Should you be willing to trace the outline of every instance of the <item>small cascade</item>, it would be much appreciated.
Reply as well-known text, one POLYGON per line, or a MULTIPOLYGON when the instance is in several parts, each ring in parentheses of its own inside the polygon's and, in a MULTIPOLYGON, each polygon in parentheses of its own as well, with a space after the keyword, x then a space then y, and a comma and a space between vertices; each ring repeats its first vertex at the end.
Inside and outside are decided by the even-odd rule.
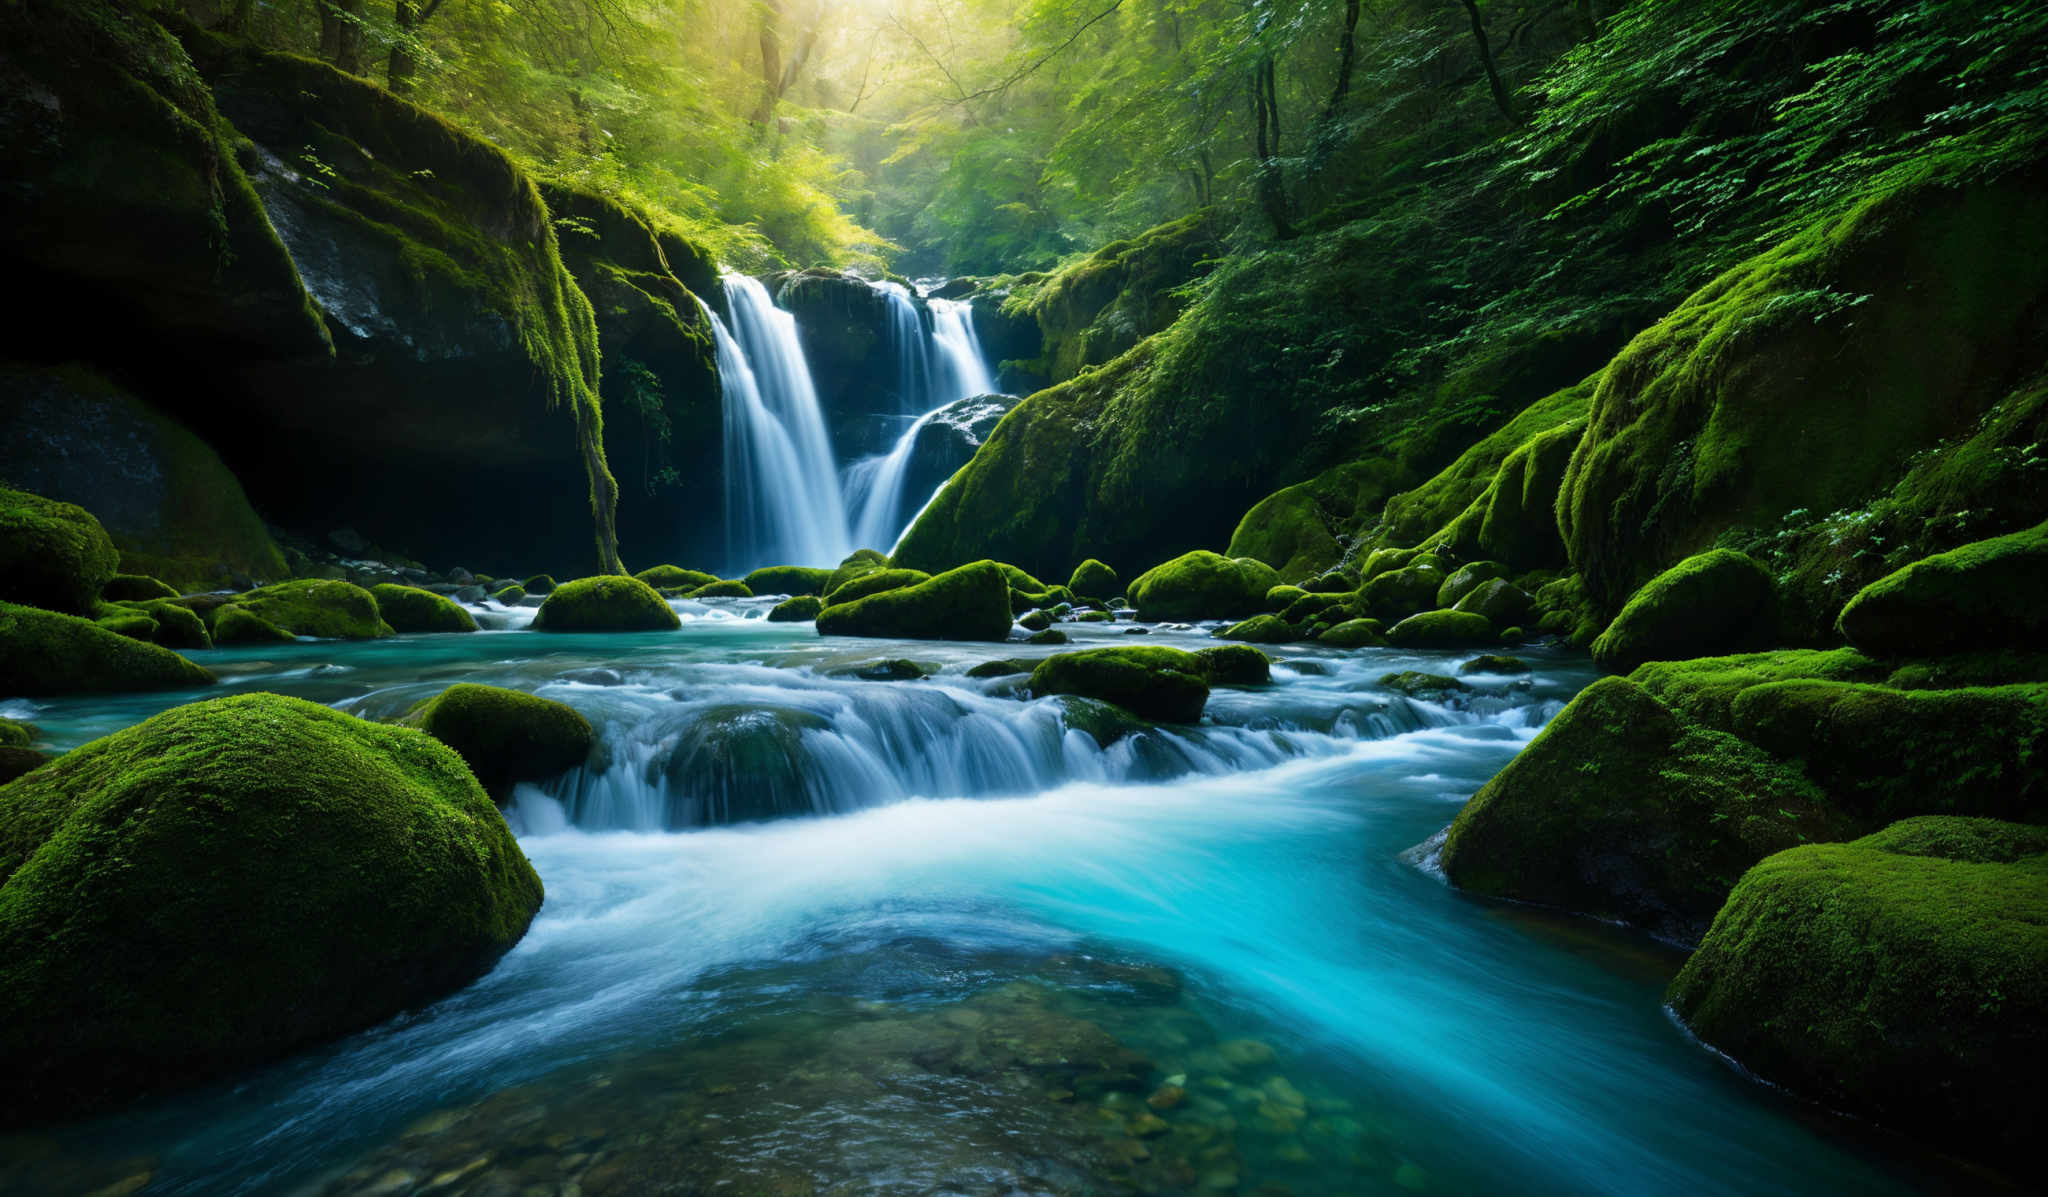
POLYGON ((727 275, 722 284, 734 320, 731 331, 710 309, 723 392, 727 545, 731 573, 766 564, 833 565, 852 549, 844 502, 835 484, 836 467, 813 381, 798 340, 794 316, 776 307, 761 282, 743 275, 727 275))
POLYGON ((928 424, 959 400, 993 392, 994 383, 972 326, 970 305, 940 298, 927 300, 931 324, 928 334, 907 290, 900 284, 885 282, 873 285, 889 300, 904 402, 921 411, 888 452, 862 459, 847 467, 842 485, 845 508, 853 514, 852 534, 855 545, 891 550, 930 497, 926 496, 915 508, 906 505, 915 498, 905 492, 917 439, 928 424))

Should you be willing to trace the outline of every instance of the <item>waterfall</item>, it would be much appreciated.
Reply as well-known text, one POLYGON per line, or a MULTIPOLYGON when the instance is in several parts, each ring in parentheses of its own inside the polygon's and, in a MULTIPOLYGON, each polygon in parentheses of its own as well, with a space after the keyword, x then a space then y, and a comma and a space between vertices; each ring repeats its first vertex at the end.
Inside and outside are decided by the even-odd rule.
POLYGON ((846 508, 854 513, 852 533, 856 545, 891 550, 921 508, 906 510, 905 487, 918 435, 939 414, 962 399, 993 392, 994 383, 974 333, 969 304, 941 299, 928 300, 932 326, 928 336, 905 287, 885 282, 874 285, 889 300, 904 404, 911 410, 923 409, 888 452, 859 460, 847 468, 843 486, 846 508), (905 328, 918 330, 913 343, 905 328))
POLYGON ((731 331, 710 309, 723 394, 726 527, 730 573, 768 564, 833 565, 852 549, 844 502, 835 484, 836 468, 816 391, 798 339, 794 316, 775 307, 764 285, 748 276, 727 275, 722 282, 733 320, 731 331))

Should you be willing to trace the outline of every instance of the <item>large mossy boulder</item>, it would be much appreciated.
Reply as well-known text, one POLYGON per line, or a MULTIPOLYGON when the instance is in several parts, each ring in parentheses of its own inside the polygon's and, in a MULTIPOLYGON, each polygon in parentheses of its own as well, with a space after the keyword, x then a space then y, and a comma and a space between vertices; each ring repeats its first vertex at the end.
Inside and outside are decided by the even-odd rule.
POLYGON ((1107 600, 1121 595, 1124 588, 1116 571, 1101 561, 1091 557, 1083 561, 1073 570, 1068 583, 1068 590, 1077 597, 1086 599, 1107 600))
POLYGON ((1386 632, 1388 641, 1399 648, 1434 649, 1466 647, 1492 643, 1497 639, 1496 629, 1486 617, 1472 612, 1452 610, 1439 610, 1419 613, 1401 620, 1386 632))
POLYGON ((1264 612, 1266 595, 1281 579, 1270 566, 1251 558, 1229 558, 1207 550, 1196 550, 1171 560, 1141 574, 1128 585, 1127 595, 1141 617, 1149 620, 1240 619, 1264 612))
POLYGON ((1381 571, 1368 577, 1359 590, 1364 607, 1373 616, 1389 622, 1397 621, 1415 613, 1437 609, 1436 597, 1448 580, 1444 571, 1433 557, 1421 556, 1411 564, 1381 571))
POLYGON ((470 613, 445 596, 414 587, 386 583, 371 587, 370 591, 384 620, 396 633, 474 632, 479 629, 470 613))
POLYGON ((651 585, 636 578, 617 575, 598 575, 561 584, 545 598, 531 625, 536 630, 556 632, 624 632, 677 630, 681 625, 677 614, 651 585))
POLYGON ((1854 842, 1801 846, 1773 855, 1747 872, 1670 988, 1671 1007, 1700 1038, 1766 1081, 1960 1155, 2010 1170, 2015 1177, 2037 1175, 2048 1029, 2048 832, 1987 820, 1911 819, 1854 842))
POLYGON ((766 617, 770 623, 814 621, 823 607, 823 601, 815 595, 797 595, 784 600, 771 609, 766 617))
POLYGON ((167 648, 119 634, 86 619, 14 604, 0 602, 0 694, 16 696, 183 689, 209 686, 216 680, 210 672, 167 648))
MULTIPOLYGON (((371 639, 394 634, 392 628, 382 617, 376 598, 363 588, 339 580, 305 579, 259 588, 237 596, 228 605, 295 636, 343 639, 371 639)), ((215 608, 216 622, 225 608, 215 608)))
POLYGON ((721 581, 715 574, 669 564, 646 568, 633 576, 658 590, 692 590, 721 581))
POLYGON ((822 596, 828 597, 847 582, 856 577, 890 568, 890 558, 877 550, 859 549, 848 555, 829 573, 819 592, 822 596))
POLYGON ((848 602, 830 602, 817 614, 817 628, 820 634, 924 639, 1005 640, 1012 626, 1009 584, 1001 568, 994 562, 982 561, 943 572, 924 581, 871 594, 848 602))
POLYGON ((1277 615, 1260 614, 1214 632, 1216 638, 1247 643, 1277 644, 1290 642, 1302 638, 1295 628, 1277 615))
POLYGON ((1033 669, 1028 685, 1034 696, 1073 695, 1111 703, 1141 718, 1174 723, 1198 722, 1211 689, 1203 665, 1193 654, 1164 647, 1118 647, 1059 654, 1045 659, 1033 669))
POLYGON ((1440 859, 1447 879, 1470 892, 1548 905, 1639 926, 1679 943, 1697 941, 1745 870, 1771 853, 1809 841, 1844 838, 1862 828, 1839 813, 1797 770, 1736 737, 1685 720, 1628 679, 1607 678, 1586 689, 1462 809, 1445 837, 1440 859))
POLYGON ((15 1081, 0 1098, 0 1122, 68 1117, 236 1072, 382 1020, 453 990, 484 972, 521 937, 542 902, 542 884, 481 787, 454 752, 420 732, 373 724, 300 699, 255 693, 180 707, 66 754, 0 790, 0 1063, 15 1081))
POLYGON ((91 613, 119 563, 119 555, 98 520, 81 507, 23 491, 0 487, 0 600, 77 614, 91 613))
POLYGON ((1536 598, 1502 578, 1486 582, 1467 592, 1454 603, 1452 610, 1484 616, 1494 627, 1504 629, 1522 624, 1537 610, 1536 598))
POLYGON ((767 566, 750 571, 742 580, 755 595, 784 595, 792 597, 819 596, 834 571, 829 569, 798 566, 767 566))
POLYGON ((913 585, 929 580, 932 575, 918 570, 884 568, 853 576, 825 594, 824 598, 827 604, 852 602, 869 595, 913 585))
POLYGON ((542 780, 583 764, 596 737, 588 720, 567 704, 520 691, 463 682, 451 687, 409 712, 406 721, 455 750, 489 791, 498 795, 515 782, 542 780))
POLYGON ((2038 648, 2048 641, 2048 522, 2024 531, 1975 543, 1923 559, 1867 586, 1843 608, 1837 625, 1841 633, 1860 650, 1877 656, 1929 656, 1972 649, 2038 648))
POLYGON ((1719 548, 1691 557, 1657 576, 1637 591, 1591 647, 1595 661, 1605 670, 1625 673, 1647 661, 1688 659, 1769 647, 1776 634, 1773 580, 1767 570, 1746 555, 1719 548))

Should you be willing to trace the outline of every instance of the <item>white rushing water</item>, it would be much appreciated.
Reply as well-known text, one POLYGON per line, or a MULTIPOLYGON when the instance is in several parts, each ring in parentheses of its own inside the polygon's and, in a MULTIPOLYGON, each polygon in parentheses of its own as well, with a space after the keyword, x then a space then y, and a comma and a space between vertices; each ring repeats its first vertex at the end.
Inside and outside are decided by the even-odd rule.
POLYGON ((798 339, 794 316, 776 307, 761 282, 744 275, 727 275, 722 282, 734 323, 730 333, 715 313, 711 313, 724 398, 724 452, 728 557, 734 572, 767 564, 829 565, 841 560, 853 548, 845 508, 836 484, 837 472, 816 389, 798 339))

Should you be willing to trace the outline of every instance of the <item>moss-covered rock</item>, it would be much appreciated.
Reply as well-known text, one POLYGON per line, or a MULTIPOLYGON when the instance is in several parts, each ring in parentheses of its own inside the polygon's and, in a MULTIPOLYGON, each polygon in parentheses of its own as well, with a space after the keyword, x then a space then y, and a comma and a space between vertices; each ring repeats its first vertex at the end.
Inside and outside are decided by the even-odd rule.
POLYGON ((1263 652, 1245 645, 1227 645, 1198 650, 1192 654, 1202 675, 1213 685, 1262 685, 1270 682, 1270 660, 1263 652))
POLYGON ((1280 581, 1274 569, 1252 558, 1228 558, 1207 550, 1195 550, 1148 570, 1130 583, 1126 593, 1142 618, 1150 620, 1175 620, 1209 618, 1240 619, 1262 612, 1266 593, 1280 581))
POLYGON ((639 580, 658 590, 693 590, 719 581, 717 575, 672 565, 659 565, 641 571, 634 576, 639 580))
POLYGON ((1008 582, 995 562, 983 561, 945 571, 924 581, 870 595, 846 603, 830 602, 816 617, 820 635, 880 636, 924 639, 1007 640, 1012 624, 1008 582))
POLYGON ((550 575, 544 573, 534 575, 524 580, 521 584, 523 589, 531 595, 544 596, 550 593, 555 589, 557 584, 554 578, 550 575))
MULTIPOLYGON (((233 598, 230 605, 296 636, 324 638, 367 639, 393 635, 393 629, 382 618, 376 598, 368 591, 344 581, 308 579, 285 582, 253 590, 233 598)), ((220 612, 228 608, 216 608, 216 623, 220 612)))
POLYGON ((302 700, 256 693, 184 706, 73 751, 0 790, 0 1059, 21 1085, 0 1101, 0 1120, 75 1114, 230 1073, 376 1022, 469 982, 519 940, 542 901, 542 885, 492 804, 456 754, 419 732, 369 723, 302 700))
POLYGON ((1387 636, 1392 645, 1411 648, 1446 648, 1491 643, 1496 639, 1494 626, 1484 616, 1469 612, 1450 610, 1421 612, 1401 620, 1388 630, 1387 636))
POLYGON ((1378 620, 1365 618, 1342 621, 1323 630, 1316 638, 1319 643, 1341 648, 1384 646, 1389 643, 1378 620))
POLYGON ((1507 566, 1495 561, 1476 561, 1457 567, 1445 577, 1436 594, 1434 604, 1435 608, 1451 608, 1466 596, 1488 582, 1509 577, 1510 571, 1507 566))
POLYGON ((89 620, 16 604, 0 603, 0 691, 13 695, 37 695, 182 689, 209 686, 216 680, 210 672, 174 652, 103 629, 89 620))
POLYGON ((829 569, 797 566, 767 566, 750 571, 742 580, 755 595, 771 595, 780 594, 794 597, 822 595, 826 584, 832 576, 833 571, 829 569))
POLYGON ((1634 682, 1683 715, 1723 731, 1734 731, 1733 703, 1743 692, 1758 685, 1787 680, 1815 680, 1872 682, 1885 680, 1889 667, 1848 649, 1830 650, 1788 650, 1710 658, 1645 663, 1628 676, 1634 682))
POLYGON ((1975 1160, 2010 1169, 2016 1177, 2034 1174, 2043 1106, 2043 1054, 2048 1048, 2048 851, 2039 830, 1975 820, 1913 820, 1851 843, 1809 845, 1774 854, 1747 872, 1670 988, 1671 1006, 1697 1035, 1765 1080, 1975 1160))
POLYGON ((129 638, 154 643, 158 629, 157 621, 144 614, 123 609, 111 614, 101 615, 94 622, 101 628, 129 638))
POLYGON ((229 605, 217 609, 211 631, 214 642, 219 645, 289 643, 296 639, 293 633, 238 605, 229 605))
POLYGON ((1216 638, 1251 643, 1286 643, 1300 638, 1294 627, 1276 615, 1262 614, 1232 625, 1215 633, 1216 638))
POLYGON ((516 782, 542 780, 583 764, 595 739, 591 725, 580 713, 563 703, 516 690, 466 683, 453 686, 409 711, 405 720, 455 750, 489 791, 499 795, 516 782))
POLYGON ((385 622, 399 633, 470 632, 478 630, 474 619, 467 611, 444 596, 417 588, 387 583, 373 586, 370 591, 385 622))
POLYGON ((22 721, 0 718, 0 747, 26 748, 32 744, 39 733, 35 726, 22 721))
POLYGON ((1882 656, 1926 656, 1971 649, 2038 647, 2048 638, 2048 522, 2024 531, 1975 543, 1924 559, 1864 587, 1843 609, 1837 627, 1849 641, 1864 652, 1882 656))
POLYGON ((1409 670, 1384 674, 1378 680, 1378 684, 1405 696, 1439 698, 1468 691, 1470 687, 1456 678, 1421 671, 1409 670))
POLYGON ((1055 628, 1048 628, 1033 633, 1027 637, 1027 643, 1038 645, 1059 645, 1069 643, 1071 638, 1064 632, 1055 628))
POLYGON ((1525 591, 1504 579, 1492 579, 1472 589, 1457 600, 1452 609, 1484 616, 1496 627, 1504 628, 1520 624, 1536 611, 1537 600, 1525 591))
POLYGON ((819 593, 828 598, 841 586, 856 577, 890 568, 891 562, 887 555, 872 549, 860 549, 848 554, 829 574, 819 593))
POLYGON ((928 581, 932 575, 916 570, 882 568, 850 577, 824 596, 827 605, 853 601, 875 594, 928 581))
POLYGON ((1030 673, 1036 666, 1038 662, 1033 660, 1010 658, 980 662, 967 670, 965 676, 973 679, 982 680, 1030 673))
POLYGON ((195 611, 173 600, 153 599, 148 601, 123 603, 119 605, 133 608, 148 616, 157 625, 151 638, 154 643, 171 649, 205 648, 212 646, 212 641, 204 622, 195 611))
MULTIPOLYGON (((1585 419, 1581 417, 1529 437, 1503 460, 1486 494, 1477 534, 1476 551, 1529 568, 1563 565, 1567 559, 1555 512, 1556 500, 1573 452, 1584 435, 1585 419)), ((1580 385, 1589 401, 1596 378, 1580 385)))
POLYGON ((1460 675, 1487 674, 1509 675, 1531 673, 1532 667, 1525 661, 1516 657, 1494 654, 1483 654, 1461 664, 1458 671, 1460 675))
POLYGON ((1202 664, 1192 654, 1169 648, 1139 647, 1116 647, 1057 654, 1039 663, 1032 672, 1029 687, 1034 695, 1076 695, 1109 702, 1144 719, 1178 723, 1198 722, 1210 690, 1202 664))
POLYGON ((814 594, 797 595, 783 601, 771 609, 767 617, 769 622, 805 622, 815 620, 823 607, 823 600, 814 594))
POLYGON ((1270 589, 1265 596, 1266 610, 1276 614, 1281 613, 1296 601, 1307 596, 1308 592, 1300 587, 1287 584, 1281 584, 1270 589))
POLYGON ((1272 564, 1281 578, 1298 581, 1313 577, 1340 562, 1345 552, 1332 530, 1332 519, 1325 513, 1312 485, 1298 485, 1281 489, 1250 507, 1233 532, 1229 548, 1231 555, 1248 556, 1272 564))
POLYGON ((92 613, 106 583, 113 577, 120 558, 100 523, 84 508, 29 493, 0 487, 0 599, 77 614, 92 613))
POLYGON ((1442 847, 1441 864, 1451 882, 1473 892, 1554 906, 1638 926, 1688 944, 1700 937, 1744 871, 1771 853, 1809 841, 1843 838, 1860 830, 1795 769, 1743 741, 1687 721, 1626 679, 1608 678, 1586 689, 1459 812, 1442 847))
POLYGON ((688 592, 685 597, 697 599, 708 598, 753 598, 753 591, 741 580, 720 580, 699 587, 688 592))
POLYGON ((536 630, 567 632, 617 632, 674 630, 680 627, 680 618, 651 586, 639 579, 615 575, 599 575, 560 584, 543 602, 531 625, 536 630))
POLYGON ((1418 612, 1436 609, 1435 597, 1446 580, 1445 572, 1432 556, 1420 556, 1411 564, 1374 573, 1368 565, 1368 578, 1359 591, 1366 609, 1374 616, 1387 621, 1394 621, 1418 612))
POLYGON ((1336 611, 1346 614, 1347 595, 1332 593, 1305 593, 1278 612, 1280 618, 1294 624, 1303 624, 1323 614, 1336 611))
POLYGON ((491 600, 503 606, 512 606, 523 602, 527 598, 527 593, 522 585, 512 584, 497 590, 490 595, 491 600))
POLYGON ((1123 586, 1115 570, 1097 559, 1087 558, 1074 568, 1067 585, 1070 592, 1077 597, 1106 600, 1123 594, 1123 586))
POLYGON ((1924 814, 1980 815, 2030 821, 2048 819, 2048 685, 2034 684, 1950 690, 1901 691, 1886 686, 1819 680, 1788 680, 1753 686, 1736 695, 1730 707, 1733 732, 1780 757, 1803 762, 1807 774, 1839 803, 1856 814, 1885 820, 1924 814))
POLYGON ((1037 632, 1046 630, 1051 627, 1052 617, 1045 610, 1032 610, 1025 613, 1017 618, 1017 625, 1031 632, 1037 632))
POLYGON ((107 581, 101 592, 101 598, 110 602, 140 602, 154 599, 179 597, 179 591, 158 579, 146 575, 117 573, 107 581))
POLYGON ((1633 595, 1592 647, 1595 662, 1609 671, 1626 672, 1647 661, 1713 656, 1770 646, 1776 634, 1775 597, 1771 576, 1761 565, 1741 553, 1719 549, 1690 557, 1654 578, 1633 595))

